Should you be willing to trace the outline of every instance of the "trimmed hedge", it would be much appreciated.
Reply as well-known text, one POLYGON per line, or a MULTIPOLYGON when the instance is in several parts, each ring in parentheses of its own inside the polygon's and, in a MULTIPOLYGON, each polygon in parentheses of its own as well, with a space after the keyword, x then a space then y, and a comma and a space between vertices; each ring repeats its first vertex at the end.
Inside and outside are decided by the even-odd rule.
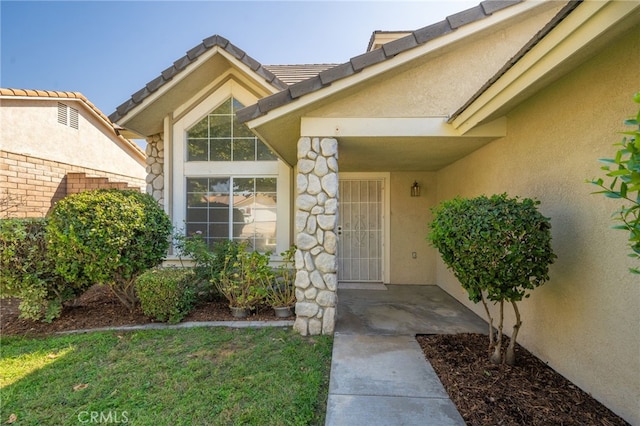
POLYGON ((179 323, 191 310, 196 298, 196 292, 194 288, 195 274, 189 269, 168 268, 164 269, 159 268, 147 271, 137 278, 135 287, 143 312, 148 316, 160 321, 172 323, 179 323))

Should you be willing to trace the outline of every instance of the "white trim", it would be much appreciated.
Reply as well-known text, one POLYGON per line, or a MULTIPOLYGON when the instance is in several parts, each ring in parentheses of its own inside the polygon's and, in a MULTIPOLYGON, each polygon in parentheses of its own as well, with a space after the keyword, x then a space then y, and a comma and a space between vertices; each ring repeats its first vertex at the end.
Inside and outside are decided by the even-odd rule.
POLYGON ((322 136, 327 137, 462 137, 506 137, 507 125, 506 118, 501 118, 464 134, 446 121, 448 117, 397 118, 355 118, 333 117, 329 118, 311 117, 302 117, 301 122, 301 136, 314 137, 322 136))
MULTIPOLYGON (((380 180, 384 183, 382 184, 383 198, 383 231, 384 235, 382 240, 384 257, 382 267, 382 276, 384 284, 390 284, 390 278, 390 223, 390 176, 390 172, 345 172, 339 174, 339 180, 380 180)), ((337 202, 340 203, 340 197, 337 202)))

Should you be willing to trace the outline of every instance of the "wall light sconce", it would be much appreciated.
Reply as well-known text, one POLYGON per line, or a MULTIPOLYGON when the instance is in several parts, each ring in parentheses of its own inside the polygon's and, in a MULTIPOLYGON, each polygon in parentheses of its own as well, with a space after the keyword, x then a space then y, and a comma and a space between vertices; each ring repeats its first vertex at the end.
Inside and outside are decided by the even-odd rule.
POLYGON ((414 181, 413 185, 411 187, 411 197, 418 197, 420 196, 421 188, 417 181, 414 181))

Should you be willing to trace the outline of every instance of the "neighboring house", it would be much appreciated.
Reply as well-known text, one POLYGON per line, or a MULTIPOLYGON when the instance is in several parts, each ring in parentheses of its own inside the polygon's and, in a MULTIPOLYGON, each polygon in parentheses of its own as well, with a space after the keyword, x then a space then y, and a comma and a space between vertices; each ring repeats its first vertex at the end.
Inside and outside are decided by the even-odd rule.
POLYGON ((120 135, 110 120, 80 93, 0 88, 0 217, 44 217, 57 201, 69 194, 89 189, 106 188, 133 188, 144 191, 146 174, 146 155, 136 144, 120 135))
MULTIPOLYGON (((638 113, 631 96, 640 89, 640 3, 621 1, 554 2, 490 1, 394 40, 391 33, 374 34, 371 51, 298 82, 286 82, 219 35, 205 40, 126 101, 110 119, 145 136, 163 163, 150 178, 175 225, 204 232, 207 238, 234 238, 234 197, 269 196, 277 205, 254 206, 274 211, 277 252, 296 242, 297 330, 303 334, 333 333, 338 281, 364 281, 397 284, 436 284, 482 316, 482 308, 469 302, 465 292, 425 239, 433 205, 459 195, 468 197, 501 193, 539 199, 541 212, 552 219, 553 247, 558 257, 550 272, 551 280, 520 304, 524 322, 518 341, 544 361, 632 423, 640 424, 640 326, 640 282, 630 272, 626 233, 610 229, 611 215, 620 203, 595 195, 585 180, 602 175, 598 159, 613 155, 625 118, 638 113), (207 205, 208 217, 193 212, 212 197, 227 197, 223 203, 207 205), (411 196, 414 181, 421 188, 421 196, 411 196), (220 209, 227 220, 218 221, 220 209)), ((263 238, 255 231, 254 242, 263 238)))

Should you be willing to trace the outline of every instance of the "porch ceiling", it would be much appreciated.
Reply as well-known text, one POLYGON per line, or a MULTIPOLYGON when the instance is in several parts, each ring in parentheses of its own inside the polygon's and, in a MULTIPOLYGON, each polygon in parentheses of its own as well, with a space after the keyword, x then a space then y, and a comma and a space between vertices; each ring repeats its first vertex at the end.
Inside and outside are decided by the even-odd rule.
POLYGON ((454 162, 495 139, 495 137, 479 137, 475 138, 461 137, 344 137, 339 139, 339 166, 341 172, 390 171, 436 171, 454 162))

